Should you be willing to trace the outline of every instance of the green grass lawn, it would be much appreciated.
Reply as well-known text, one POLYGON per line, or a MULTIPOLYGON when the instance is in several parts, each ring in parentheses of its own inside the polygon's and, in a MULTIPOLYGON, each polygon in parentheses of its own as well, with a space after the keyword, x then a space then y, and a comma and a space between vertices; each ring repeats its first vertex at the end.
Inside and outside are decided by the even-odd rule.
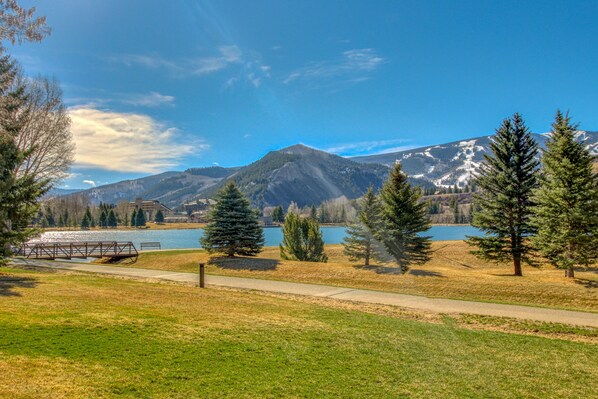
POLYGON ((594 344, 491 331, 476 331, 459 327, 452 318, 436 319, 432 323, 327 306, 263 294, 219 289, 209 289, 73 274, 0 269, 0 398, 63 397, 266 398, 294 397, 319 398, 419 398, 442 397, 514 398, 519 397, 553 398, 594 397, 598 372, 598 345, 594 344))

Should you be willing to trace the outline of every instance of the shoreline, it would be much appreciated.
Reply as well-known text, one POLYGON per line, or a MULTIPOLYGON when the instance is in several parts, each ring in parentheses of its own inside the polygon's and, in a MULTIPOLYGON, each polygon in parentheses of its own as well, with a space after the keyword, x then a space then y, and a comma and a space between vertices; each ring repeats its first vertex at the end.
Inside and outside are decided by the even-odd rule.
MULTIPOLYGON (((119 226, 115 228, 104 228, 96 227, 83 230, 79 228, 67 227, 60 228, 56 227, 50 228, 38 228, 42 233, 51 232, 71 232, 94 231, 124 231, 163 230, 190 230, 203 229, 208 223, 173 223, 157 224, 152 222, 147 224, 145 227, 139 228, 127 226, 119 226)), ((461 227, 472 226, 469 224, 431 224, 432 227, 440 226, 441 227, 461 227)), ((346 224, 320 224, 320 227, 324 228, 331 227, 346 227, 346 224)), ((282 224, 274 224, 272 225, 263 226, 264 229, 274 228, 278 228, 282 227, 282 224)))

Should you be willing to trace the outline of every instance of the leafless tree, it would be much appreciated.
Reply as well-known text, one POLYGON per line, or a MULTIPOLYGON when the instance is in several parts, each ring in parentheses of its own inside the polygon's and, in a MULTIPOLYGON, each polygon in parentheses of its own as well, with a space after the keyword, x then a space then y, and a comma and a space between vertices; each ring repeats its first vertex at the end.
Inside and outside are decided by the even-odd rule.
POLYGON ((36 8, 34 7, 27 9, 20 6, 16 0, 0 0, 0 45, 3 40, 8 40, 13 44, 17 43, 21 44, 24 41, 40 41, 46 36, 50 34, 51 30, 46 24, 46 16, 35 17, 36 8))
POLYGON ((62 91, 57 81, 42 77, 31 79, 25 77, 21 74, 18 79, 18 85, 24 89, 25 97, 25 102, 23 111, 25 122, 17 139, 17 146, 29 154, 18 169, 20 174, 33 176, 36 181, 45 180, 53 183, 66 177, 68 170, 74 159, 74 147, 72 135, 70 129, 70 118, 62 100, 62 91))

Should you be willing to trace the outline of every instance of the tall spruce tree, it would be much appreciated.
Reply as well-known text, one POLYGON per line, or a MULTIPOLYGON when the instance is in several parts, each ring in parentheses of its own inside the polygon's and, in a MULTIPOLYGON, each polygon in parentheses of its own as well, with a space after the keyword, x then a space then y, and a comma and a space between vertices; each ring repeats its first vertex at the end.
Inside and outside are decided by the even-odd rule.
POLYGON ((49 181, 36 181, 32 176, 19 176, 18 167, 30 152, 19 149, 16 140, 24 126, 28 116, 28 109, 24 107, 25 101, 24 88, 16 83, 17 68, 10 56, 3 54, 3 49, 0 45, 0 263, 2 256, 10 255, 11 246, 19 246, 27 240, 38 231, 27 227, 39 210, 38 200, 50 187, 49 181))
POLYGON ((115 228, 117 227, 118 223, 116 215, 114 211, 114 209, 110 209, 109 214, 108 212, 107 223, 108 227, 115 228))
POLYGON ((135 225, 138 227, 142 227, 146 225, 146 220, 145 213, 142 209, 138 209, 136 214, 136 218, 135 225))
POLYGON ((575 267, 591 265, 598 257, 598 176, 592 171, 593 157, 575 137, 577 125, 571 123, 570 117, 558 111, 553 124, 551 133, 542 156, 542 172, 540 176, 540 186, 534 193, 535 206, 532 221, 537 230, 537 235, 533 239, 533 245, 555 266, 566 270, 566 276, 573 278, 575 267))
POLYGON ((471 252, 483 259, 495 261, 512 261, 515 276, 522 276, 522 262, 530 262, 531 248, 528 237, 535 232, 530 223, 532 200, 532 192, 537 186, 537 171, 539 166, 537 145, 520 115, 516 113, 512 118, 504 120, 490 143, 491 155, 485 155, 485 160, 475 181, 480 191, 473 197, 477 211, 474 215, 472 225, 483 231, 486 236, 468 237, 467 243, 478 248, 471 252))
POLYGON ((164 223, 164 215, 162 211, 162 210, 159 209, 156 213, 155 218, 155 222, 160 224, 163 223, 164 223))
POLYGON ((210 253, 223 253, 230 257, 238 255, 256 256, 262 250, 264 243, 263 228, 259 225, 257 213, 251 209, 249 200, 231 180, 217 195, 217 202, 212 209, 209 216, 209 222, 204 230, 204 235, 200 240, 201 245, 210 253))
POLYGON ((277 206, 273 209, 272 214, 272 218, 274 222, 276 222, 280 223, 284 222, 284 211, 282 207, 283 206, 277 206))
POLYGON ((283 241, 280 245, 280 254, 283 259, 316 262, 327 262, 327 256, 324 252, 324 243, 322 233, 318 221, 311 218, 305 218, 291 212, 286 215, 284 224, 282 229, 283 233, 283 241))
POLYGON ((102 210, 100 215, 98 223, 100 228, 104 228, 108 227, 108 218, 105 211, 103 210, 102 210))
POLYGON ((359 209, 358 216, 358 220, 354 223, 348 226, 345 239, 343 243, 343 252, 348 256, 351 261, 357 261, 363 259, 365 267, 369 265, 371 259, 379 259, 380 243, 375 239, 374 235, 377 230, 380 216, 381 208, 378 200, 371 186, 358 203, 359 209))
POLYGON ((421 190, 417 187, 412 187, 403 171, 400 163, 396 163, 382 189, 380 195, 382 208, 381 215, 381 224, 376 233, 376 238, 382 242, 389 258, 396 262, 402 273, 406 272, 411 264, 422 264, 429 260, 430 254, 430 237, 419 235, 428 230, 431 226, 425 203, 421 200, 421 190))
POLYGON ((136 209, 133 209, 132 214, 131 212, 130 222, 130 226, 132 227, 136 227, 136 223, 137 219, 136 209))
POLYGON ((316 206, 312 204, 311 208, 310 209, 310 218, 314 220, 317 220, 318 218, 317 210, 316 206))

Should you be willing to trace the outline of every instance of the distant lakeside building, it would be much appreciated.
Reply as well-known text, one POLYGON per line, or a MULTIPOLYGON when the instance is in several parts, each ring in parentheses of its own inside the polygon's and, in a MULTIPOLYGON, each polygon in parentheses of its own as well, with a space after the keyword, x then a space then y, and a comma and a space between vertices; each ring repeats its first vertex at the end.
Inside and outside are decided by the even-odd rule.
POLYGON ((146 220, 152 220, 157 212, 161 210, 164 215, 169 215, 173 213, 173 210, 156 200, 144 200, 141 198, 136 198, 136 200, 128 203, 128 213, 132 213, 133 211, 137 211, 141 210, 144 212, 146 220))

